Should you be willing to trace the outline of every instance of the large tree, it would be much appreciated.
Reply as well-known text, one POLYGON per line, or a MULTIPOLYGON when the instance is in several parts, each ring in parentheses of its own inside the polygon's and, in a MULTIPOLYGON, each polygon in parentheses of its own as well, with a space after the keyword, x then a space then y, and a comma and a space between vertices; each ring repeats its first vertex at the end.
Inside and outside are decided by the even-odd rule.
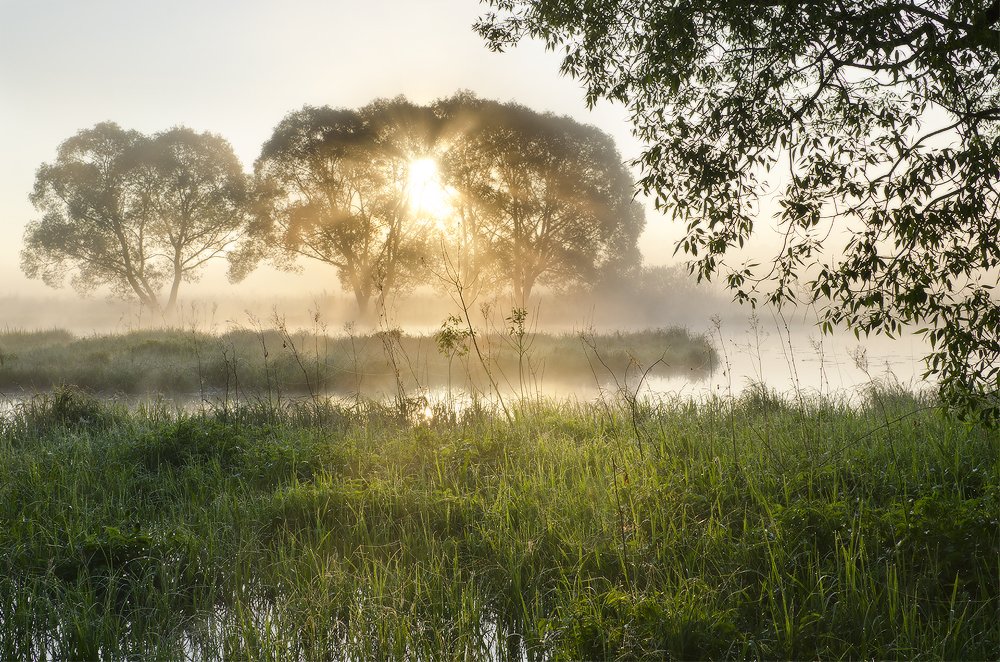
POLYGON ((564 53, 562 71, 583 81, 590 104, 606 98, 627 105, 636 134, 645 142, 642 186, 688 227, 680 246, 694 257, 693 269, 701 278, 722 274, 741 300, 764 296, 777 303, 800 299, 820 305, 825 330, 842 323, 862 332, 898 333, 905 324, 923 325, 932 345, 928 370, 940 377, 944 394, 961 407, 991 416, 1000 415, 1000 308, 992 292, 1000 262, 998 202, 1000 195, 1000 2, 996 0, 748 0, 702 0, 654 2, 643 0, 488 0, 493 9, 477 26, 493 48, 502 49, 529 35, 564 53), (773 259, 757 265, 726 260, 771 215, 786 237, 773 259))
POLYGON ((594 127, 548 113, 540 113, 517 104, 482 100, 464 94, 439 102, 436 107, 447 127, 442 156, 444 179, 457 192, 457 212, 462 215, 464 233, 474 235, 462 241, 475 250, 476 276, 508 285, 519 305, 525 304, 538 284, 559 287, 576 282, 594 282, 602 270, 613 270, 628 262, 638 262, 636 241, 645 221, 641 207, 633 201, 633 181, 610 136, 594 127))
POLYGON ((68 274, 75 289, 84 293, 105 285, 118 295, 132 297, 159 313, 169 314, 175 307, 181 281, 195 277, 204 263, 229 249, 245 221, 249 182, 229 144, 217 136, 179 127, 152 137, 107 122, 79 132, 59 146, 56 161, 39 167, 31 200, 43 216, 27 225, 21 265, 26 274, 57 288, 68 274), (169 283, 165 305, 161 289, 169 283))
POLYGON ((228 142, 220 136, 208 133, 199 133, 184 127, 176 127, 153 136, 145 146, 141 159, 147 196, 151 239, 161 257, 168 262, 169 286, 165 310, 172 311, 176 305, 180 285, 183 281, 196 279, 202 266, 211 260, 225 256, 246 231, 254 194, 250 180, 228 142))
POLYGON ((358 110, 307 107, 287 115, 264 146, 255 167, 264 199, 251 242, 234 258, 232 273, 239 280, 263 257, 272 257, 285 266, 300 255, 335 266, 342 285, 354 295, 360 312, 366 312, 373 296, 380 300, 405 286, 419 274, 426 232, 416 221, 409 200, 410 167, 433 149, 436 120, 430 110, 399 99, 376 101, 358 110))

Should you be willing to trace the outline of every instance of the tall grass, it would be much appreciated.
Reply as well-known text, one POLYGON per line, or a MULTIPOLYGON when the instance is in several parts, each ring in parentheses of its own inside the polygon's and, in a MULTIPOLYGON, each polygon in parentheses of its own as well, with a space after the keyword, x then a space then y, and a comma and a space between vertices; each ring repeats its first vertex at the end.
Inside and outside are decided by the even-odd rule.
MULTIPOLYGON (((28 332, 0 331, 0 390, 42 390, 65 384, 108 393, 199 394, 203 392, 257 395, 325 393, 377 395, 396 390, 398 377, 406 389, 445 387, 454 378, 456 388, 468 388, 485 382, 483 366, 465 356, 456 359, 440 352, 434 336, 408 335, 393 331, 363 335, 350 333, 329 337, 323 329, 291 332, 284 328, 264 329, 258 326, 215 335, 181 330, 134 331, 126 334, 75 337, 64 331, 28 332), (402 362, 394 367, 388 361, 383 336, 390 333, 402 362)), ((656 362, 655 374, 708 374, 715 362, 715 352, 706 338, 678 328, 597 335, 596 342, 613 368, 622 371, 631 361, 656 362)), ((531 376, 532 383, 578 383, 594 379, 587 353, 578 336, 570 334, 536 334, 531 341, 536 373, 531 376)), ((481 342, 490 347, 489 364, 503 389, 518 393, 524 381, 523 357, 498 334, 485 334, 481 342)))
POLYGON ((375 404, 252 404, 185 414, 154 405, 129 409, 66 390, 35 399, 2 420, 0 446, 0 657, 94 658, 381 659, 387 658, 560 659, 642 659, 723 657, 996 659, 1000 654, 1000 443, 996 432, 955 423, 920 398, 875 392, 861 408, 826 398, 788 402, 760 389, 737 400, 608 401, 602 404, 538 402, 515 404, 510 421, 482 405, 455 414, 442 405, 418 421, 401 419, 395 409, 375 404))

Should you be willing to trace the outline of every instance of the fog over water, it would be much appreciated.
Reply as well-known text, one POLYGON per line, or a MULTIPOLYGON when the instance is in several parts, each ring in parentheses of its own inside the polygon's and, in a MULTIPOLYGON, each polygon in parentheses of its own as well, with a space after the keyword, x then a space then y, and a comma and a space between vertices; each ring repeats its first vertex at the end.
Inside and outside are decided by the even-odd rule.
POLYGON ((751 319, 730 320, 730 325, 722 328, 722 337, 710 326, 716 348, 720 351, 720 366, 707 378, 688 380, 677 377, 650 379, 650 391, 699 397, 707 394, 738 395, 753 383, 761 383, 781 394, 791 397, 799 396, 834 395, 855 399, 864 388, 874 383, 898 383, 912 391, 920 391, 932 385, 921 377, 924 370, 923 357, 928 349, 921 337, 910 334, 894 339, 878 336, 856 338, 852 333, 840 330, 825 336, 813 325, 801 319, 789 321, 770 319, 760 321, 755 333, 751 319))
MULTIPOLYGON (((191 0, 154 4, 106 0, 93 3, 5 3, 0 21, 0 151, 0 312, 0 329, 67 329, 78 335, 117 333, 156 327, 164 323, 134 304, 110 300, 100 288, 87 300, 67 289, 53 290, 23 275, 18 262, 25 225, 38 216, 28 199, 39 164, 53 160, 58 144, 81 129, 108 120, 148 133, 180 124, 225 136, 248 171, 280 118, 306 104, 357 107, 377 98, 402 94, 421 104, 467 89, 484 98, 516 101, 536 110, 556 112, 596 126, 612 136, 626 161, 642 151, 622 108, 604 104, 588 110, 578 83, 558 74, 560 56, 531 41, 507 53, 491 53, 470 27, 482 10, 478 3, 461 0, 350 3, 304 0, 291 7, 259 0, 198 3, 191 0)), ((545 293, 532 307, 531 316, 540 331, 566 332, 682 326, 712 336, 723 366, 704 379, 656 378, 649 383, 657 393, 701 394, 742 390, 749 381, 762 381, 782 392, 800 388, 823 393, 856 387, 890 373, 905 384, 918 385, 926 347, 918 337, 857 339, 845 330, 823 338, 807 314, 787 312, 788 327, 768 310, 761 310, 757 338, 748 326, 749 309, 733 306, 721 290, 689 283, 650 297, 623 291, 601 298, 545 293), (855 364, 858 347, 867 354, 868 373, 855 364)), ((309 328, 319 311, 328 333, 338 333, 354 318, 351 299, 342 292, 331 267, 304 262, 295 274, 264 265, 239 284, 228 283, 224 261, 215 261, 196 282, 184 283, 179 312, 169 326, 215 332, 246 326, 256 319, 270 325, 275 313, 292 328, 309 328)), ((392 303, 392 323, 411 333, 433 334, 454 308, 442 293, 425 287, 392 303)), ((638 244, 646 266, 681 264, 673 248, 684 229, 640 196, 647 222, 638 244)), ((745 254, 766 260, 781 243, 766 219, 770 201, 762 200, 758 235, 745 254)), ((497 299, 496 310, 510 310, 510 303, 497 299)))
MULTIPOLYGON (((755 320, 750 309, 729 303, 723 294, 706 287, 697 295, 676 300, 665 294, 661 302, 610 302, 584 298, 571 300, 549 293, 541 296, 528 318, 535 332, 578 335, 584 332, 615 332, 679 326, 706 337, 718 354, 718 365, 706 371, 647 377, 642 385, 637 384, 638 372, 610 375, 597 366, 603 384, 589 378, 570 384, 542 376, 540 384, 543 394, 558 398, 571 396, 586 400, 614 392, 616 380, 625 387, 655 397, 676 396, 700 398, 713 395, 737 395, 756 382, 787 396, 837 395, 853 399, 872 382, 894 382, 916 391, 932 386, 921 378, 928 346, 920 337, 909 332, 896 339, 878 336, 856 338, 853 333, 839 329, 829 336, 821 333, 810 311, 758 309, 755 320)), ((347 325, 360 334, 388 328, 378 321, 357 321, 351 299, 340 293, 315 297, 197 300, 184 305, 169 328, 218 334, 275 325, 277 320, 294 330, 342 336, 347 325)), ((1 300, 7 330, 68 329, 78 337, 161 329, 165 324, 136 305, 105 299, 83 300, 65 297, 9 297, 1 300)), ((444 317, 455 310, 440 293, 421 291, 394 304, 391 324, 409 334, 428 337, 439 331, 444 317)), ((502 313, 503 301, 492 302, 502 313)))

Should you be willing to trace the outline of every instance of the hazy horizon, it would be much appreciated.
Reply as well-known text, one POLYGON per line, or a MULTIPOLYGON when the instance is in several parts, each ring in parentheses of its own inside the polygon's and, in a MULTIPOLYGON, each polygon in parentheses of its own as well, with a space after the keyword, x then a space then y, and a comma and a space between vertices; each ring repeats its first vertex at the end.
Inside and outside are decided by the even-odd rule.
MULTIPOLYGON (((92 4, 2 2, 0 86, 5 92, 0 117, 6 121, 0 144, 4 154, 0 173, 7 185, 0 189, 0 297, 73 293, 67 285, 57 291, 22 275, 19 257, 25 224, 38 216, 28 199, 38 166, 54 159, 57 146, 79 130, 109 119, 127 128, 153 133, 179 124, 219 134, 229 140, 248 171, 275 125, 289 112, 308 104, 355 108, 376 98, 403 95, 420 104, 467 89, 482 97, 521 103, 534 109, 569 116, 610 133, 626 162, 641 153, 623 108, 604 104, 588 111, 579 83, 558 74, 560 57, 534 42, 505 53, 491 53, 471 26, 484 9, 471 0, 432 0, 418 4, 383 0, 361 5, 308 0, 281 7, 257 0, 239 4, 227 1, 205 6, 186 0, 171 4, 138 6, 118 0, 103 0, 92 4)), ((225 278, 225 261, 215 260, 200 280, 183 288, 181 300, 231 295, 243 297, 307 294, 339 290, 333 268, 303 260, 301 273, 285 273, 264 265, 243 282, 232 286, 225 278)), ((670 265, 682 261, 672 253, 683 228, 655 210, 646 199, 646 227, 638 243, 646 265, 670 265)))

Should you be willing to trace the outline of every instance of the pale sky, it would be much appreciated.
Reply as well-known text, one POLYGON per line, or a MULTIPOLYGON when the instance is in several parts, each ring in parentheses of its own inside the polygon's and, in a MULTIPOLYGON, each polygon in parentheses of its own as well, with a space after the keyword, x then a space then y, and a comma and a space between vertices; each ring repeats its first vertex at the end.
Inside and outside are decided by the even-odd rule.
MULTIPOLYGON (((249 171, 262 143, 285 114, 306 104, 356 107, 380 97, 402 94, 421 104, 466 88, 487 99, 514 100, 536 109, 568 115, 597 126, 613 135, 625 159, 637 156, 641 146, 631 137, 624 109, 608 105, 588 112, 579 83, 558 74, 559 56, 529 41, 507 53, 491 53, 471 27, 483 9, 476 0, 285 0, 146 1, 135 0, 0 0, 0 280, 0 296, 54 292, 39 282, 27 280, 20 272, 18 254, 25 224, 37 214, 28 200, 37 166, 54 158, 57 145, 80 129, 108 120, 149 133, 180 124, 225 135, 249 171)), ((290 276, 263 269, 235 288, 240 296, 291 289, 306 293, 337 289, 333 268, 321 266, 290 276)), ((680 228, 650 208, 641 244, 648 263, 669 263, 680 228)), ((202 296, 227 290, 221 262, 199 283, 187 285, 181 296, 202 296)))

